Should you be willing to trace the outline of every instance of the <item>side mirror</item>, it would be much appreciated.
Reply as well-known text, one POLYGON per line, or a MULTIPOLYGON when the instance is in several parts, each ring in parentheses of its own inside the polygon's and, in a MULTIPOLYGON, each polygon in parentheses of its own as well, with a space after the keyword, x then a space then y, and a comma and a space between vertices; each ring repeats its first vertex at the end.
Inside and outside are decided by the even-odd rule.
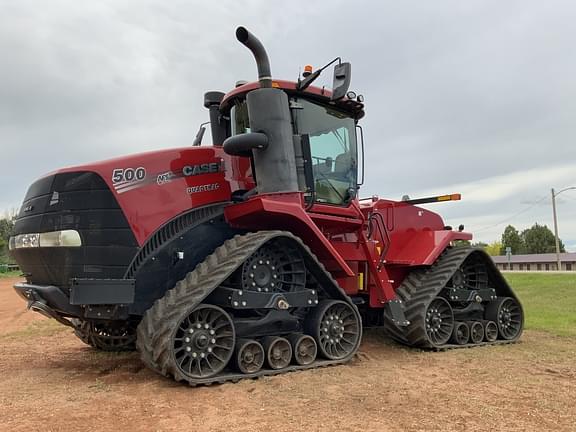
POLYGON ((347 62, 336 65, 334 68, 332 92, 331 100, 335 101, 341 99, 345 96, 348 91, 350 85, 351 79, 351 64, 347 62))
POLYGON ((202 124, 201 124, 199 129, 192 144, 192 146, 200 146, 202 142, 203 137, 206 129, 205 125, 209 123, 204 123, 202 124))

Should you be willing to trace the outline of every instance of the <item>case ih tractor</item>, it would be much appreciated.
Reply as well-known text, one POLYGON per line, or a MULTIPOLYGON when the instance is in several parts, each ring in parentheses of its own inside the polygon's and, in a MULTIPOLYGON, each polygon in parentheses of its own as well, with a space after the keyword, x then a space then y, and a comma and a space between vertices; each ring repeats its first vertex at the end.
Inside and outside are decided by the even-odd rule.
POLYGON ((204 103, 209 112, 213 146, 199 146, 203 129, 191 147, 150 152, 56 171, 38 180, 28 189, 9 245, 28 282, 14 285, 31 309, 74 328, 76 336, 97 349, 114 351, 137 348, 145 365, 159 373, 193 385, 242 379, 347 362, 357 353, 365 326, 384 326, 391 338, 410 346, 435 349, 505 343, 519 339, 523 328, 523 311, 519 301, 485 252, 456 244, 473 236, 445 225, 439 215, 415 205, 460 198, 456 195, 397 201, 376 198, 358 199, 359 173, 363 172, 363 143, 358 122, 364 115, 363 99, 349 91, 351 64, 335 60, 332 90, 310 86, 325 68, 309 70, 295 82, 272 79, 268 57, 260 41, 241 26, 235 36, 254 54, 258 71, 258 82, 240 83, 229 93, 207 92, 204 103))

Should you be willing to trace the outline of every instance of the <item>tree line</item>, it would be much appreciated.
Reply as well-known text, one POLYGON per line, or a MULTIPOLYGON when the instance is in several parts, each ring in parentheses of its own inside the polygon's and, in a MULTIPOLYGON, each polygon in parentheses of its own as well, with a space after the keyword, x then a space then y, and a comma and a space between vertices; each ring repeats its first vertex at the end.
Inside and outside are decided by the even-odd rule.
POLYGON ((9 260, 8 253, 8 244, 14 225, 13 218, 2 218, 0 221, 0 264, 7 264, 9 260))
MULTIPOLYGON (((499 241, 495 241, 489 244, 481 242, 473 243, 472 246, 482 248, 490 255, 494 256, 506 254, 506 248, 509 247, 513 255, 528 254, 554 253, 556 250, 554 233, 545 225, 541 225, 536 223, 531 227, 520 231, 512 225, 508 225, 504 230, 499 241)), ((559 239, 560 252, 565 252, 565 247, 562 241, 559 239)))

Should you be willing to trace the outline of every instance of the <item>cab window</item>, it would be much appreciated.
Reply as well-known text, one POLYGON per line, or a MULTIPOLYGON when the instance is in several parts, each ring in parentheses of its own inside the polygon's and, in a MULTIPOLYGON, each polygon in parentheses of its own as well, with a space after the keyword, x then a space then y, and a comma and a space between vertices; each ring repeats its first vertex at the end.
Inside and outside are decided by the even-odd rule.
POLYGON ((237 100, 234 105, 231 109, 230 115, 231 119, 231 132, 232 136, 251 132, 250 131, 250 128, 247 105, 245 100, 237 100))

